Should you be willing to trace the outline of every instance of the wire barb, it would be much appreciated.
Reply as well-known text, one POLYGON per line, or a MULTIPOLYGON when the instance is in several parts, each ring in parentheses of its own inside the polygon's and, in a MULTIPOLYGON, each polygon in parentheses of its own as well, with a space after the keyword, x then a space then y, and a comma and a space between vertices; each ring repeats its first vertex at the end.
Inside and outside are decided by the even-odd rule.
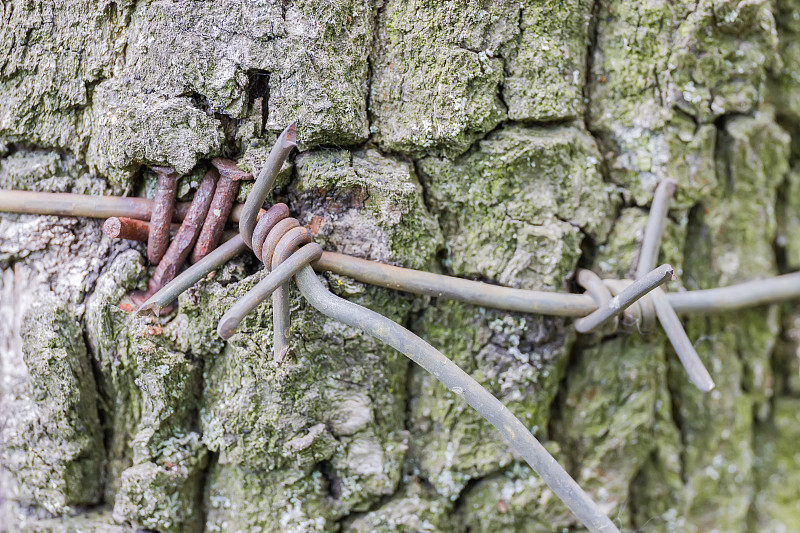
POLYGON ((688 375, 693 384, 702 392, 709 392, 715 388, 715 383, 700 359, 686 333, 678 317, 661 288, 657 287, 652 293, 652 298, 659 321, 668 337, 688 375))
POLYGON ((670 265, 666 264, 651 271, 628 286, 588 316, 575 320, 576 330, 582 333, 592 332, 610 320, 616 317, 641 298, 651 291, 670 280, 675 280, 674 270, 670 265))
MULTIPOLYGON (((661 288, 657 286, 652 293, 652 300, 658 320, 665 331, 680 360, 693 384, 701 391, 708 392, 715 387, 713 380, 696 352, 685 331, 675 311, 661 288)), ((675 189, 675 183, 670 180, 665 180, 657 187, 644 235, 637 271, 637 281, 644 278, 643 272, 649 269, 656 260, 666 220, 669 202, 675 189)))
POLYGON ((292 150, 296 145, 296 122, 292 122, 279 136, 271 151, 265 164, 247 198, 243 208, 239 226, 244 241, 249 246, 252 242, 253 233, 256 223, 256 215, 274 186, 277 177, 283 164, 287 159, 292 150))

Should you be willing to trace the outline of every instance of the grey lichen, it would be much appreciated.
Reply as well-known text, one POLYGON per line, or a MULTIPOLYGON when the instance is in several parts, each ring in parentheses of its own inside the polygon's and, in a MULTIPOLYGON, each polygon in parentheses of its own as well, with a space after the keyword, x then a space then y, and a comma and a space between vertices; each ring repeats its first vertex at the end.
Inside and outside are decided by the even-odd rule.
POLYGON ((90 132, 83 125, 83 113, 91 107, 93 86, 111 76, 125 42, 125 24, 131 8, 131 2, 98 3, 91 1, 80 1, 68 4, 16 2, 3 11, 0 28, 0 53, 6 59, 0 67, 0 134, 12 140, 19 140, 47 147, 71 151, 77 154, 83 151, 90 132))
MULTIPOLYGON (((402 425, 406 360, 396 352, 343 325, 319 317, 295 296, 292 305, 292 352, 281 365, 271 359, 271 326, 268 303, 243 325, 223 353, 207 361, 201 416, 203 438, 209 448, 219 454, 208 488, 213 507, 208 520, 210 528, 252 528, 273 518, 282 530, 329 530, 336 519, 353 510, 363 510, 378 498, 395 492, 408 439, 402 425), (262 503, 257 509, 248 504, 255 498, 262 503), (247 483, 231 482, 244 476, 247 483)), ((356 298, 390 315, 405 314, 408 305, 374 298, 375 289, 369 289, 356 298)))
POLYGON ((419 163, 430 203, 442 224, 447 241, 449 265, 456 275, 482 275, 514 287, 563 289, 575 268, 584 232, 595 239, 602 239, 613 218, 611 197, 600 173, 600 157, 592 137, 578 128, 566 126, 550 127, 509 126, 498 131, 478 143, 477 149, 455 161, 439 158, 426 158, 419 163))
POLYGON ((324 151, 304 153, 297 158, 298 180, 294 187, 293 204, 301 209, 303 223, 309 227, 320 244, 327 244, 346 253, 373 260, 390 263, 398 263, 411 268, 427 268, 443 241, 440 228, 435 219, 428 214, 422 195, 422 190, 411 164, 383 156, 375 150, 352 152, 345 151, 324 151))

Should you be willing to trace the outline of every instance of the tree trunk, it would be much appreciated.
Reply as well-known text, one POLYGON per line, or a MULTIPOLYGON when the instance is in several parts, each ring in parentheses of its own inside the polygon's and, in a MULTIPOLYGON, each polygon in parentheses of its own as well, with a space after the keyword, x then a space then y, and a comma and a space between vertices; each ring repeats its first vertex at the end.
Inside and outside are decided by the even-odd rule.
MULTIPOLYGON (((256 174, 279 131, 297 119, 299 152, 285 168, 271 200, 285 202, 325 249, 384 262, 528 289, 570 291, 576 267, 588 268, 605 278, 631 278, 655 185, 668 178, 678 182, 660 256, 680 274, 669 290, 719 287, 800 268, 800 48, 800 0, 616 0, 424 2, 419 0, 107 1, 0 1, 0 187, 75 193, 153 195, 153 164, 174 167, 181 175, 178 196, 189 198, 213 157, 229 157, 256 174)), ((438 381, 377 340, 318 314, 292 288, 290 352, 282 363, 272 357, 271 303, 263 303, 226 343, 214 331, 221 314, 264 275, 254 257, 242 255, 180 297, 180 311, 164 318, 136 317, 120 305, 131 290, 145 287, 150 274, 142 244, 106 239, 97 220, 0 213, 0 531, 504 531, 547 532, 581 530, 577 520, 488 424, 438 381)), ((577 335, 568 319, 505 312, 394 292, 328 273, 330 290, 404 324, 443 352, 504 401, 622 528, 649 531, 791 531, 800 527, 800 461, 800 308, 796 304, 685 318, 683 324, 718 386, 710 395, 693 389, 662 331, 577 335)))

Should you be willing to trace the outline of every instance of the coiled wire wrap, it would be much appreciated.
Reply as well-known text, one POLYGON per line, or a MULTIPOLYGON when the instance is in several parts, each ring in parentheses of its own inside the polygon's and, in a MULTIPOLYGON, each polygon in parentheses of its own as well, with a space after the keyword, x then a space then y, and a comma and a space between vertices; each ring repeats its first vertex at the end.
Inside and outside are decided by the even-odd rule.
MULTIPOLYGON (((263 263, 268 272, 274 270, 302 245, 312 242, 310 232, 299 224, 296 219, 289 217, 289 207, 282 202, 274 205, 259 218, 252 231, 252 239, 249 243, 245 242, 263 263)), ((288 334, 290 327, 290 315, 288 295, 288 279, 268 291, 272 294, 273 314, 273 350, 275 361, 282 362, 288 350, 288 334)), ((246 314, 262 301, 258 297, 269 284, 261 287, 257 294, 250 297, 241 305, 235 306, 225 314, 226 319, 218 323, 218 333, 224 338, 230 337, 246 314)), ((284 271, 294 273, 301 267, 319 258, 322 249, 318 253, 302 256, 302 262, 293 262, 291 268, 284 271)), ((240 231, 240 236, 245 240, 245 235, 240 231)))

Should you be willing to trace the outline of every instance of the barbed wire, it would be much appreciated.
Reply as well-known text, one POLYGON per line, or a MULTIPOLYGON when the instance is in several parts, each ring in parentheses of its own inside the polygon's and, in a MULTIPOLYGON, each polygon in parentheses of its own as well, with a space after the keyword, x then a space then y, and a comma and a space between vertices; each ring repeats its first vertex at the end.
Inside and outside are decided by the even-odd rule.
POLYGON ((221 317, 216 332, 225 340, 234 335, 243 318, 268 297, 272 297, 275 360, 286 358, 290 322, 286 285, 293 277, 303 297, 322 314, 359 329, 392 346, 431 373, 451 391, 461 397, 496 428, 591 532, 616 532, 620 531, 529 431, 498 399, 430 344, 389 318, 329 293, 313 271, 327 271, 386 288, 511 311, 576 318, 574 322, 577 332, 615 331, 619 324, 645 333, 658 319, 693 384, 706 393, 715 386, 682 326, 676 313, 725 311, 800 297, 800 272, 716 289, 667 293, 660 286, 676 277, 670 264, 655 267, 670 200, 676 183, 665 179, 655 190, 634 280, 601 279, 593 272, 580 268, 575 279, 586 292, 577 294, 517 289, 378 263, 323 250, 283 203, 262 209, 282 166, 295 146, 295 124, 290 125, 280 134, 243 206, 232 205, 240 179, 253 179, 229 160, 214 159, 217 176, 208 171, 191 204, 175 204, 174 188, 176 176, 172 169, 158 168, 161 195, 154 200, 6 190, 0 191, 0 210, 26 214, 115 218, 113 224, 106 223, 107 234, 122 238, 148 239, 148 253, 158 262, 168 258, 168 268, 162 261, 145 294, 139 295, 138 313, 171 311, 171 307, 181 293, 240 253, 251 250, 269 273, 221 317), (239 232, 216 248, 226 221, 239 221, 239 232), (169 248, 170 218, 183 220, 169 248), (177 273, 193 245, 195 262, 182 273, 177 273), (206 227, 214 236, 195 244, 206 227), (151 243, 156 242, 159 253, 151 254, 151 243), (218 176, 213 198, 209 193, 218 176))

